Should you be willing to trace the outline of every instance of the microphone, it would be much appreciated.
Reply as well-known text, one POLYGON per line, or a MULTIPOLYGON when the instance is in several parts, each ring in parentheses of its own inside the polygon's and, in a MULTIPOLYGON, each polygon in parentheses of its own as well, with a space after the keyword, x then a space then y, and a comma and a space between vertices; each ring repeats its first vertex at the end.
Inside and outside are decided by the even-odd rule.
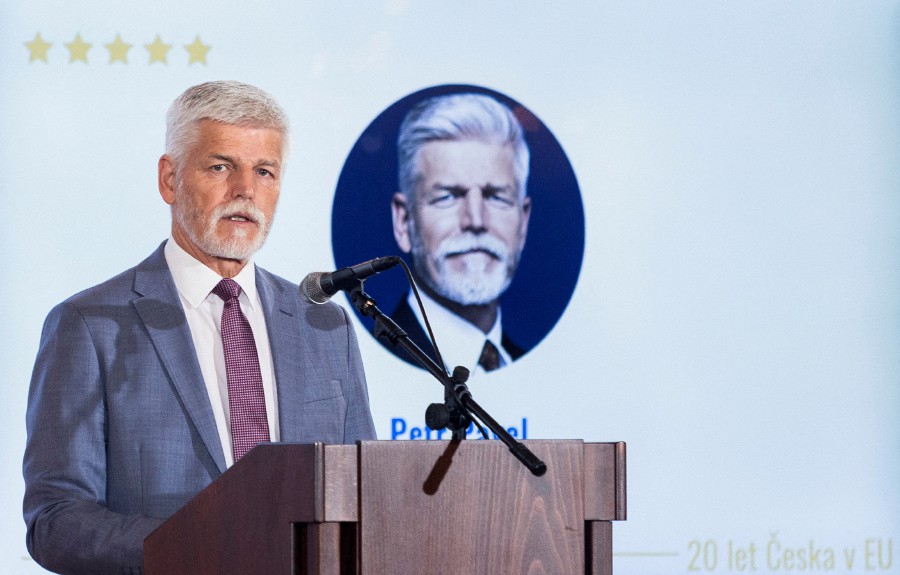
POLYGON ((369 277, 391 268, 400 263, 401 259, 397 256, 375 258, 365 262, 328 273, 322 272, 312 272, 305 277, 299 287, 300 294, 309 302, 316 304, 323 304, 329 301, 331 297, 338 292, 354 288, 361 282, 369 277))

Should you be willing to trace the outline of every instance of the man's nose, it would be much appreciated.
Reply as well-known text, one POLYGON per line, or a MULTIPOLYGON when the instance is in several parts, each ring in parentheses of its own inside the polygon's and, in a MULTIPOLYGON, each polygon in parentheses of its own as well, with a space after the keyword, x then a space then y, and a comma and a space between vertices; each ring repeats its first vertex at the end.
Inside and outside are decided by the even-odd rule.
POLYGON ((487 227, 487 223, 486 202, 479 190, 471 190, 464 196, 461 218, 461 226, 464 230, 471 231, 478 233, 486 231, 487 227))
POLYGON ((233 199, 237 199, 242 198, 247 199, 251 199, 255 196, 254 185, 255 184, 254 175, 252 170, 245 170, 239 169, 232 172, 229 183, 229 188, 230 194, 233 199))

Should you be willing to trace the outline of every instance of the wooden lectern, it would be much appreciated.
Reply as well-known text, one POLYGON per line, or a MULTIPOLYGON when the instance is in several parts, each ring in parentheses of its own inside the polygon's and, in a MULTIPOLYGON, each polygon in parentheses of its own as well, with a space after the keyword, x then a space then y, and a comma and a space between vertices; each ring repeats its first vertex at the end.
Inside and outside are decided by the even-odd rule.
POLYGON ((524 442, 549 468, 543 477, 535 477, 498 441, 473 440, 469 441, 367 441, 354 445, 294 444, 265 444, 257 447, 192 500, 145 540, 145 575, 244 575, 315 574, 344 575, 603 574, 612 573, 612 521, 625 519, 625 443, 537 440, 524 442))

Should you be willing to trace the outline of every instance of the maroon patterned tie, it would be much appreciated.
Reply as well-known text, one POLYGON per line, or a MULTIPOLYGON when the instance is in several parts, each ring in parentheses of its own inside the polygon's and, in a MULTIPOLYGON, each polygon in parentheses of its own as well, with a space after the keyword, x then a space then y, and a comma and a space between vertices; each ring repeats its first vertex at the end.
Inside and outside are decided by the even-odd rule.
POLYGON ((257 444, 270 441, 262 379, 257 352, 251 328, 240 307, 239 296, 242 288, 232 279, 222 279, 212 291, 224 301, 221 328, 226 369, 231 430, 234 462, 238 460, 257 444))

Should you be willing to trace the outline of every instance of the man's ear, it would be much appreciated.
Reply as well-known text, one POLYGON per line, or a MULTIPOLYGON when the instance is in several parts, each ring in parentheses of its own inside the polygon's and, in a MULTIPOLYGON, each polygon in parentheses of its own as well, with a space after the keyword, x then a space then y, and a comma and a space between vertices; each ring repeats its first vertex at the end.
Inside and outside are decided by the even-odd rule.
POLYGON ((174 162, 167 154, 160 157, 158 164, 158 182, 159 192, 163 199, 167 204, 172 205, 175 200, 176 178, 176 171, 174 162))
POLYGON ((394 236, 398 246, 404 253, 409 253, 412 249, 409 231, 409 220, 411 213, 407 198, 403 193, 397 192, 392 196, 391 209, 392 215, 394 236))
POLYGON ((523 199, 522 208, 522 219, 520 223, 520 241, 519 250, 521 251, 524 247, 528 229, 532 204, 531 196, 527 196, 523 199))

